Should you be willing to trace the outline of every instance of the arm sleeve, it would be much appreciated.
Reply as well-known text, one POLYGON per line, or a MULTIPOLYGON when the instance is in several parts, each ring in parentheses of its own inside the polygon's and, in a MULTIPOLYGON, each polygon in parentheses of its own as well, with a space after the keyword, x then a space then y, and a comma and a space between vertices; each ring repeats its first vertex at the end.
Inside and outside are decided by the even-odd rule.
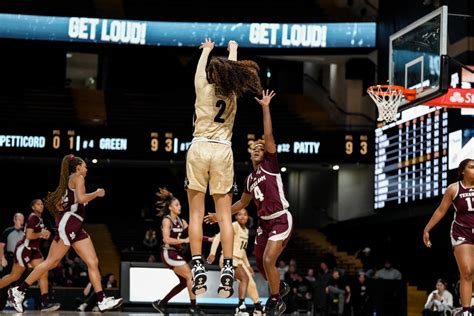
POLYGON ((10 227, 6 229, 5 229, 2 234, 2 236, 0 236, 0 242, 5 244, 6 246, 8 239, 8 234, 9 236, 12 230, 12 228, 10 227))
POLYGON ((424 306, 425 309, 430 309, 432 305, 432 301, 433 293, 430 293, 424 306))
POLYGON ((446 293, 445 297, 444 298, 443 305, 450 307, 451 307, 455 306, 453 304, 453 297, 451 293, 446 293))
POLYGON ((211 246, 210 253, 211 254, 216 255, 216 252, 220 242, 220 233, 219 233, 214 236, 214 239, 211 246))
POLYGON ((210 54, 211 50, 210 48, 203 48, 202 51, 197 67, 195 77, 195 86, 196 90, 200 88, 203 88, 208 83, 206 75, 206 66, 209 54, 210 54))

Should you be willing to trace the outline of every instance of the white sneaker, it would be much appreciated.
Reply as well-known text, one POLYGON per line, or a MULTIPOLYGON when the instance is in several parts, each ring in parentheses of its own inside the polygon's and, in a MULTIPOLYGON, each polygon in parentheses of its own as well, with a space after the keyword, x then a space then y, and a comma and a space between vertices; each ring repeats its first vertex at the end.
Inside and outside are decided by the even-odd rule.
POLYGON ((25 297, 24 293, 18 290, 18 286, 16 287, 10 288, 8 291, 8 299, 11 303, 17 312, 22 313, 23 311, 23 302, 25 297))
POLYGON ((235 316, 249 316, 249 313, 246 311, 246 307, 245 303, 243 303, 237 307, 236 310, 235 316))
POLYGON ((77 311, 79 311, 84 312, 86 307, 87 307, 87 303, 82 303, 82 305, 81 303, 77 309, 77 311))
POLYGON ((121 298, 116 299, 113 297, 106 297, 100 302, 98 302, 98 307, 100 312, 103 312, 109 310, 115 309, 121 306, 123 302, 123 299, 121 298))

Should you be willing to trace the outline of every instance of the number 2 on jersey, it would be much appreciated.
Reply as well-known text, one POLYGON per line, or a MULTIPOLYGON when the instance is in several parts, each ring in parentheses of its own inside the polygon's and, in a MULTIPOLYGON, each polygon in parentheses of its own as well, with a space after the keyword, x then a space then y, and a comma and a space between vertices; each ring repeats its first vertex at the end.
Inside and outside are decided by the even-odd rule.
POLYGON ((214 119, 214 122, 220 123, 224 123, 225 121, 225 119, 221 117, 224 113, 226 109, 226 105, 225 101, 221 100, 218 100, 215 106, 220 108, 217 114, 214 119))
POLYGON ((253 190, 255 199, 259 200, 261 203, 264 199, 264 195, 261 191, 258 186, 255 186, 254 191, 253 190))

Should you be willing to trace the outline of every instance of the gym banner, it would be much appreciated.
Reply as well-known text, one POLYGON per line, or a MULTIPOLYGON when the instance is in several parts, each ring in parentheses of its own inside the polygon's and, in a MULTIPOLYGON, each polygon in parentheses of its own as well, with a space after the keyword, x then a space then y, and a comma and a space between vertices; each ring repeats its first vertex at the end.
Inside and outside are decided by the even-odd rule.
POLYGON ((449 88, 447 93, 437 98, 430 100, 423 105, 452 107, 464 108, 469 107, 474 108, 474 89, 453 88, 449 88))
POLYGON ((173 46, 179 47, 186 46, 198 46, 206 37, 210 37, 219 47, 226 47, 229 40, 236 40, 240 47, 267 48, 375 48, 376 40, 376 23, 228 23, 186 22, 167 22, 124 20, 76 17, 35 16, 30 15, 0 14, 0 38, 93 43, 110 43, 134 45, 173 46))

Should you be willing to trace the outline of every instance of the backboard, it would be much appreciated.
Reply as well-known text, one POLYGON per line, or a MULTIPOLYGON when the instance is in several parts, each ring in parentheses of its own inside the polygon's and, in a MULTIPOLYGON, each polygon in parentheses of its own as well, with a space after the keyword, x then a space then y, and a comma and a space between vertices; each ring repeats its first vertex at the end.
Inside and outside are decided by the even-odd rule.
POLYGON ((399 31, 391 35, 389 41, 389 84, 417 90, 416 98, 412 101, 403 100, 399 109, 400 111, 419 104, 444 94, 448 88, 449 80, 446 53, 447 55, 447 30, 448 10, 447 6, 443 6, 412 23, 399 31))

